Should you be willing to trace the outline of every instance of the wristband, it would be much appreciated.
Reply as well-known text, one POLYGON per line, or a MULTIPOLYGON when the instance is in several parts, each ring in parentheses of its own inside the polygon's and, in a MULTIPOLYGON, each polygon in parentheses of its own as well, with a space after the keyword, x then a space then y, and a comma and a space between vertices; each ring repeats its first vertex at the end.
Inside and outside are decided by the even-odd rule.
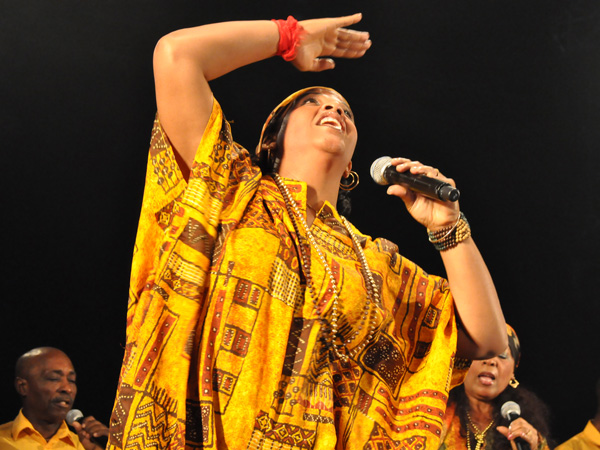
POLYGON ((277 24, 280 36, 278 46, 277 55, 282 57, 285 61, 292 61, 297 56, 297 48, 305 30, 293 16, 288 16, 287 20, 275 19, 271 20, 277 24))
POLYGON ((464 214, 461 211, 459 218, 455 224, 451 226, 434 232, 428 231, 429 240, 434 246, 436 250, 441 251, 447 250, 456 247, 461 242, 462 242, 471 236, 471 228, 464 214))

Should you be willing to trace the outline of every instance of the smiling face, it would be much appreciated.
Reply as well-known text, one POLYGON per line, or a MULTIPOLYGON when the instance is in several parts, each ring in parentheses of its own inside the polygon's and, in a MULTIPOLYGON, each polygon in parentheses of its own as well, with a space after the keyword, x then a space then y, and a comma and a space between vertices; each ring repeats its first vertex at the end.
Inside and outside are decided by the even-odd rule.
POLYGON ((467 373, 464 384, 465 391, 468 397, 479 400, 488 402, 492 400, 505 390, 509 382, 514 375, 515 362, 508 347, 503 353, 493 358, 485 360, 473 361, 472 365, 467 373))
POLYGON ((295 151, 304 151, 308 148, 317 148, 333 155, 340 155, 348 163, 352 157, 357 141, 357 132, 352 111, 346 101, 334 90, 318 89, 307 93, 298 99, 294 108, 290 113, 286 124, 284 142, 284 152, 295 151))
POLYGON ((30 351, 22 357, 17 365, 16 389, 22 397, 23 413, 35 427, 37 424, 50 425, 60 425, 65 418, 66 414, 72 407, 77 391, 75 371, 69 358, 61 350, 50 348, 43 348, 30 351))

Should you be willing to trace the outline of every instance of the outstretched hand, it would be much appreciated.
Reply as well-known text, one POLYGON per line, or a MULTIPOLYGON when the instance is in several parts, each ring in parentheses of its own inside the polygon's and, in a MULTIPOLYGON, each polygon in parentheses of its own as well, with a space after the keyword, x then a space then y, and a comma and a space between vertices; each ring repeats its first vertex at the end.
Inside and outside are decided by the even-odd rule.
POLYGON ((297 49, 297 57, 291 62, 300 71, 312 71, 316 72, 335 68, 335 63, 331 57, 358 58, 364 55, 371 45, 368 32, 364 32, 343 28, 359 22, 362 18, 362 14, 358 13, 353 15, 335 18, 327 18, 304 20, 299 23, 305 29, 297 49))

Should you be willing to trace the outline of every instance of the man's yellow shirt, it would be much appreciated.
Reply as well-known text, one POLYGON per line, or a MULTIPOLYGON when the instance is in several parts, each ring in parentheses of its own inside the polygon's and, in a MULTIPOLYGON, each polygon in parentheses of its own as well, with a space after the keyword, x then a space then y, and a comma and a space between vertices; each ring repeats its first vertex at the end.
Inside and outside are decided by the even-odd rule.
POLYGON ((4 424, 0 426, 0 450, 81 450, 85 450, 79 440, 77 434, 69 430, 68 426, 64 421, 54 436, 48 441, 36 430, 28 419, 26 419, 21 410, 15 420, 4 424))

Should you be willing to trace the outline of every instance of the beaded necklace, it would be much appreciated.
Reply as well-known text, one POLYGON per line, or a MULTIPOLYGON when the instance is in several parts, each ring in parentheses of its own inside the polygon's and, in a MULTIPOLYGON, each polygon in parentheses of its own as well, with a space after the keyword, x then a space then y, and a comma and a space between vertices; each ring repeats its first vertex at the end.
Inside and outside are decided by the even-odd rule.
MULTIPOLYGON (((305 245, 312 246, 316 252, 328 276, 331 287, 327 291, 332 293, 331 338, 334 354, 343 361, 347 361, 348 356, 340 352, 340 347, 337 343, 338 334, 339 304, 338 287, 330 267, 297 204, 292 197, 288 188, 277 172, 273 176, 275 182, 283 197, 287 211, 299 240, 300 246, 301 262, 304 269, 307 284, 315 309, 318 309, 319 300, 316 294, 310 268, 310 260, 305 245), (305 236, 301 234, 298 222, 303 226, 305 236)), ((375 332, 377 311, 374 304, 372 308, 372 303, 381 303, 377 286, 369 267, 364 253, 354 232, 346 218, 340 215, 342 223, 352 239, 353 246, 361 264, 361 269, 366 280, 367 298, 363 309, 358 328, 351 336, 346 339, 345 343, 350 344, 358 335, 368 320, 369 332, 366 339, 357 347, 347 353, 354 358, 367 344, 372 338, 375 332)))
MULTIPOLYGON (((473 432, 476 443, 475 450, 480 450, 484 444, 485 440, 485 437, 487 433, 496 421, 492 420, 483 431, 480 431, 471 418, 468 412, 466 414, 470 425, 473 429, 474 433, 473 432)), ((467 427, 467 446, 468 450, 471 450, 471 446, 470 431, 469 427, 467 427)))

